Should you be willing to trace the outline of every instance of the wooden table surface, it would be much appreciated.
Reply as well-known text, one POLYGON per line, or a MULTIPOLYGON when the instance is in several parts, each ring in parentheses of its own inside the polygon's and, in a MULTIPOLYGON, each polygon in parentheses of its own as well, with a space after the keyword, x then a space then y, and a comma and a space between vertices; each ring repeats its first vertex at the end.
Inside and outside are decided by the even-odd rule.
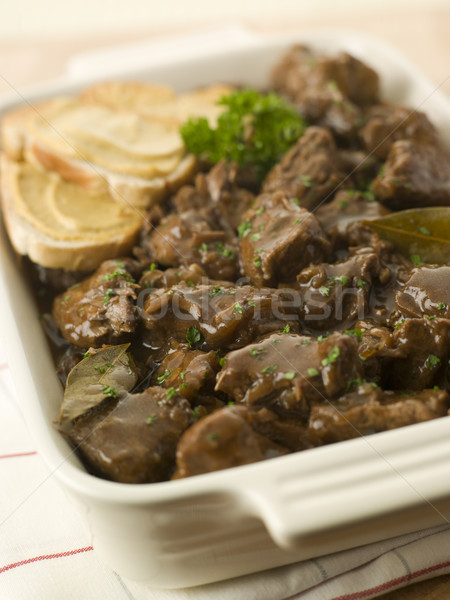
MULTIPOLYGON (((391 13, 377 12, 351 15, 339 13, 303 18, 285 23, 268 24, 260 23, 240 23, 252 30, 264 33, 287 33, 309 31, 325 27, 363 31, 377 36, 395 46, 434 82, 450 96, 450 37, 449 33, 450 7, 403 11, 391 13)), ((141 30, 137 32, 110 36, 87 37, 82 35, 67 39, 6 41, 0 41, 0 94, 22 89, 26 86, 57 77, 63 73, 67 60, 77 53, 120 43, 154 38, 178 32, 171 31, 157 32, 149 30, 141 30)), ((382 600, 445 600, 450 598, 450 574, 422 582, 379 596, 382 600)))

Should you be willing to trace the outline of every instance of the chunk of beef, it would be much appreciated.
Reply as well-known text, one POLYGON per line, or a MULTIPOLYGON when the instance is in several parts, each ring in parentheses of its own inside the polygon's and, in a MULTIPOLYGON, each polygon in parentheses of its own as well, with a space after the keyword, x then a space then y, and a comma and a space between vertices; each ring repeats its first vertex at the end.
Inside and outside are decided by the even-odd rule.
POLYGON ((301 269, 312 262, 320 262, 329 256, 330 244, 313 214, 300 207, 281 192, 272 194, 264 194, 258 197, 255 207, 247 213, 241 232, 241 253, 242 269, 253 284, 260 287, 265 285, 274 286, 279 282, 291 282, 301 269))
POLYGON ((186 477, 252 463, 282 455, 287 453, 286 449, 272 442, 267 438, 258 433, 252 428, 251 417, 245 406, 228 406, 214 412, 193 425, 182 437, 178 445, 177 454, 177 469, 174 475, 174 479, 186 477))
POLYGON ((252 422, 252 427, 259 433, 270 439, 272 441, 286 448, 292 452, 300 451, 311 448, 319 444, 317 440, 310 437, 308 429, 307 419, 297 414, 293 411, 289 411, 279 410, 278 407, 273 407, 275 410, 265 407, 251 412, 252 422))
POLYGON ((176 446, 182 434, 192 422, 192 411, 187 400, 178 396, 169 396, 167 390, 157 387, 152 387, 139 394, 131 394, 116 403, 103 404, 97 409, 78 419, 67 435, 89 469, 100 477, 126 483, 142 483, 163 481, 171 478, 175 465, 176 446))
POLYGON ((362 377, 363 371, 357 350, 357 341, 353 336, 340 333, 335 333, 322 341, 306 336, 276 333, 269 336, 256 343, 227 354, 225 364, 217 379, 216 389, 225 392, 237 402, 243 402, 254 409, 267 408, 291 412, 302 418, 307 418, 311 403, 334 397, 346 390, 348 378, 362 377))
POLYGON ((382 171, 373 182, 372 189, 378 199, 394 210, 439 205, 450 206, 450 158, 440 143, 425 143, 414 140, 400 140, 393 143, 382 171))
POLYGON ((305 116, 309 122, 325 124, 333 128, 336 133, 344 136, 353 135, 360 124, 362 113, 359 107, 363 107, 379 102, 379 78, 375 71, 348 53, 342 52, 331 58, 316 54, 306 47, 298 45, 291 48, 280 60, 273 71, 271 81, 274 89, 295 104, 301 114, 305 116))
POLYGON ((341 161, 332 136, 327 128, 310 126, 280 161, 268 174, 262 186, 262 192, 272 192, 283 191, 287 198, 296 198, 300 206, 309 210, 313 209, 325 201, 330 200, 347 176, 341 167, 341 161))
POLYGON ((361 331, 359 351, 360 357, 361 355, 365 361, 383 349, 392 347, 393 343, 393 331, 388 327, 380 325, 369 320, 356 321, 355 329, 361 331))
POLYGON ((397 390, 404 389, 418 390, 437 385, 445 375, 445 371, 450 355, 450 320, 441 318, 430 319, 422 318, 420 319, 408 319, 399 322, 393 336, 395 356, 385 364, 388 370, 388 381, 386 387, 397 390))
POLYGON ((351 327, 358 319, 362 319, 369 311, 369 296, 373 283, 384 276, 383 269, 376 254, 372 252, 356 254, 343 261, 313 265, 302 270, 297 277, 298 289, 302 299, 301 307, 299 311, 301 322, 307 327, 323 331, 338 326, 344 329, 351 327))
MULTIPOLYGON (((349 189, 339 191, 330 203, 320 206, 314 213, 327 236, 333 242, 333 246, 338 249, 348 246, 347 230, 350 223, 362 228, 365 227, 360 223, 362 219, 367 220, 375 219, 390 213, 387 208, 377 201, 370 192, 363 192, 349 189)), ((355 237, 354 228, 352 231, 352 240, 355 237)))
POLYGON ((167 389, 174 389, 190 401, 194 401, 199 394, 209 394, 213 392, 216 379, 216 374, 219 369, 219 361, 214 351, 204 352, 197 350, 190 350, 188 344, 177 344, 175 348, 168 352, 155 373, 154 373, 152 381, 154 385, 160 385, 167 389))
MULTIPOLYGON (((379 240, 376 235, 372 238, 370 247, 378 257, 382 268, 379 274, 375 285, 372 286, 370 298, 369 310, 366 315, 367 319, 372 319, 377 325, 384 326, 392 326, 396 321, 396 309, 394 299, 394 294, 403 284, 404 277, 409 273, 411 266, 410 261, 401 255, 394 252, 391 244, 383 240, 379 240)), ((350 248, 350 256, 366 251, 367 247, 361 248, 350 248)))
POLYGON ((370 107, 367 112, 365 125, 359 130, 359 137, 367 151, 384 161, 387 157, 394 141, 408 139, 417 141, 421 143, 433 144, 438 142, 438 135, 436 130, 424 113, 402 106, 385 103, 370 107))
MULTIPOLYGON (((161 270, 156 268, 151 268, 145 271, 139 281, 140 287, 144 289, 167 288, 184 283, 188 285, 204 283, 209 281, 205 272, 201 266, 197 264, 193 264, 185 267, 183 266, 176 268, 172 267, 165 270, 161 270)), ((221 285, 228 286, 233 285, 229 282, 221 282, 221 285)))
POLYGON ((450 266, 442 266, 438 267, 426 266, 422 266, 413 269, 408 279, 403 287, 395 293, 395 299, 396 305, 402 317, 422 317, 424 314, 433 319, 437 316, 450 319, 450 266))
POLYGON ((309 432, 312 439, 316 439, 323 443, 331 443, 393 429, 441 417, 446 415, 450 406, 450 398, 446 391, 441 390, 425 389, 418 393, 410 392, 396 393, 375 388, 370 384, 361 384, 356 391, 346 394, 334 402, 318 404, 312 407, 309 423, 309 432))
POLYGON ((120 260, 109 260, 102 263, 95 273, 82 282, 71 287, 65 292, 56 297, 53 306, 53 316, 62 334, 67 341, 77 346, 85 348, 92 346, 98 347, 104 344, 113 344, 127 341, 136 329, 138 318, 136 303, 136 292, 138 287, 135 283, 134 277, 136 273, 135 265, 130 258, 120 260))
POLYGON ((342 171, 346 174, 341 187, 350 188, 355 188, 362 191, 369 190, 372 179, 377 175, 382 164, 380 160, 373 155, 369 154, 362 150, 350 148, 338 148, 339 163, 342 171))
POLYGON ((269 332, 283 329, 287 324, 294 329, 298 327, 297 309, 290 300, 285 298, 282 291, 267 288, 257 289, 247 285, 242 287, 226 288, 219 285, 200 285, 192 286, 180 285, 167 289, 157 290, 149 295, 145 301, 142 317, 149 345, 163 347, 167 345, 168 338, 172 338, 180 342, 192 341, 195 349, 209 350, 238 348, 269 332))
POLYGON ((254 194, 239 185, 239 170, 236 163, 222 160, 207 173, 201 173, 197 175, 194 186, 186 186, 180 189, 172 200, 175 210, 179 213, 195 210, 210 222, 214 223, 217 228, 225 230, 230 235, 235 235, 238 226, 242 220, 243 213, 249 209, 254 199, 254 194))
POLYGON ((218 279, 235 280, 239 275, 237 247, 233 238, 229 238, 223 230, 213 229, 208 221, 197 214, 195 209, 181 214, 171 213, 164 218, 148 237, 148 247, 154 261, 162 266, 171 267, 188 266, 195 263, 201 265, 208 276, 218 279))

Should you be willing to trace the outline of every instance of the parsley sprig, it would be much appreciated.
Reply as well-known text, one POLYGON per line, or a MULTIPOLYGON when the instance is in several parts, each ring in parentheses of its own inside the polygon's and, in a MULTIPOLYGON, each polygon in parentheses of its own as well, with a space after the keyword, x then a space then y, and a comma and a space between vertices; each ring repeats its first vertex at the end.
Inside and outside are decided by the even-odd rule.
POLYGON ((252 89, 243 89, 222 97, 218 104, 224 106, 224 111, 218 118, 216 128, 212 128, 207 119, 202 117, 190 118, 181 127, 180 132, 186 147, 192 153, 203 157, 215 164, 224 158, 230 161, 236 161, 239 166, 249 165, 255 168, 261 179, 302 134, 305 126, 304 121, 293 107, 275 93, 262 94, 252 89))

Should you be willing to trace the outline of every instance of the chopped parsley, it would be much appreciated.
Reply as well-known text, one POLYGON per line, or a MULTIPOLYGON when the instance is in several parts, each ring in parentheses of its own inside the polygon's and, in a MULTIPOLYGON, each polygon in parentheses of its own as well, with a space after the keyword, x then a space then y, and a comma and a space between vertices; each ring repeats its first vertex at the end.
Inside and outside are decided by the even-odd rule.
POLYGON ((319 371, 317 369, 313 368, 308 368, 307 371, 308 376, 313 377, 317 376, 319 375, 319 371))
POLYGON ((327 357, 323 359, 322 359, 321 363, 323 366, 327 366, 331 364, 335 363, 340 355, 340 351, 338 347, 336 345, 329 353, 327 357))
POLYGON ((258 268, 260 268, 262 267, 262 263, 261 258, 260 256, 255 256, 253 260, 253 264, 258 268))
POLYGON ((266 374, 275 372, 278 369, 278 365, 276 364, 273 365, 264 367, 261 371, 261 373, 266 374))
POLYGON ((419 266, 423 265, 423 263, 419 255, 418 254, 414 254, 410 256, 411 263, 412 262, 415 266, 419 266))
POLYGON ((158 417, 155 415, 151 415, 146 419, 146 423, 149 424, 151 424, 155 422, 156 421, 158 417))
POLYGON ((285 334, 290 333, 291 329, 290 325, 288 324, 287 323, 283 329, 278 332, 281 334, 285 334))
POLYGON ((258 349, 256 348, 252 348, 250 352, 251 355, 254 356, 260 356, 266 352, 266 350, 262 348, 258 349))
POLYGON ((177 393, 177 389, 173 387, 171 387, 167 389, 167 399, 169 400, 173 398, 176 394, 177 393))
POLYGON ((105 293, 104 297, 103 298, 103 302, 105 305, 110 301, 112 297, 116 296, 116 292, 111 288, 108 288, 105 293))
POLYGON ((172 371, 170 370, 166 370, 163 374, 158 376, 157 378, 157 382, 158 384, 162 384, 172 373, 172 371))
POLYGON ((118 278, 119 277, 123 277, 127 282, 131 283, 135 283, 135 280, 126 270, 119 268, 114 271, 114 272, 106 274, 106 275, 102 277, 102 281, 106 281, 118 278))
POLYGON ((117 393, 115 388, 108 386, 104 385, 102 389, 102 392, 106 397, 115 398, 117 397, 117 393))
POLYGON ((284 378, 288 380, 293 380, 296 374, 294 371, 290 371, 290 372, 285 373, 284 378))
POLYGON ((301 183, 306 187, 312 187, 313 183, 313 182, 310 176, 308 175, 301 175, 300 178, 301 183))
POLYGON ((343 275, 342 276, 334 277, 334 279, 332 279, 336 282, 339 282, 344 286, 348 283, 349 279, 347 276, 343 275))
POLYGON ((233 313, 237 313, 241 314, 243 313, 243 309, 242 305, 238 302, 233 306, 233 313))
POLYGON ((190 348, 193 348, 195 344, 197 344, 201 339, 201 334, 199 330, 194 326, 192 326, 187 329, 186 334, 186 340, 188 343, 190 348))
POLYGON ((355 388, 355 387, 359 387, 361 385, 365 383, 365 379, 358 377, 359 378, 355 378, 348 381, 346 388, 346 392, 348 392, 355 388))
POLYGON ((348 335, 356 337, 359 342, 362 340, 363 333, 365 333, 361 330, 356 328, 352 329, 343 330, 346 335, 348 335))
POLYGON ((237 229, 239 237, 242 238, 246 237, 251 231, 252 230, 252 226, 249 220, 245 220, 239 225, 237 229))
POLYGON ((435 355, 431 354, 430 354, 427 359, 425 365, 427 369, 431 370, 436 368, 440 365, 441 361, 440 358, 435 355))
POLYGON ((233 251, 229 248, 226 248, 222 243, 218 243, 216 246, 217 251, 223 256, 232 260, 234 259, 234 255, 233 251))
POLYGON ((210 292, 209 293, 209 297, 216 297, 214 296, 220 295, 224 293, 224 289, 219 286, 213 286, 210 292))

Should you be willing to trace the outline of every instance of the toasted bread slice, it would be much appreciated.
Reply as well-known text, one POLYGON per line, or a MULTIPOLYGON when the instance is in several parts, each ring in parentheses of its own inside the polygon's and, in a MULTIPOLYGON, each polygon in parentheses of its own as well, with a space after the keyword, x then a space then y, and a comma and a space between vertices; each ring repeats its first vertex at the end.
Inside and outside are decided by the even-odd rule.
POLYGON ((176 96, 167 88, 146 84, 111 82, 89 88, 78 97, 60 97, 47 102, 13 111, 4 117, 1 130, 3 148, 12 159, 24 159, 58 173, 65 179, 82 186, 89 192, 98 193, 106 189, 116 199, 141 208, 148 207, 190 180, 197 170, 197 160, 186 151, 179 132, 180 125, 190 116, 205 115, 212 123, 216 120, 221 110, 217 103, 222 96, 231 90, 230 86, 219 85, 176 96))
POLYGON ((103 260, 127 254, 134 245, 144 218, 143 214, 136 209, 117 202, 107 193, 89 195, 81 187, 66 181, 57 175, 23 161, 15 161, 3 155, 1 159, 1 197, 4 220, 9 237, 14 248, 20 255, 28 255, 32 261, 45 267, 72 270, 91 270, 96 268, 103 260))

